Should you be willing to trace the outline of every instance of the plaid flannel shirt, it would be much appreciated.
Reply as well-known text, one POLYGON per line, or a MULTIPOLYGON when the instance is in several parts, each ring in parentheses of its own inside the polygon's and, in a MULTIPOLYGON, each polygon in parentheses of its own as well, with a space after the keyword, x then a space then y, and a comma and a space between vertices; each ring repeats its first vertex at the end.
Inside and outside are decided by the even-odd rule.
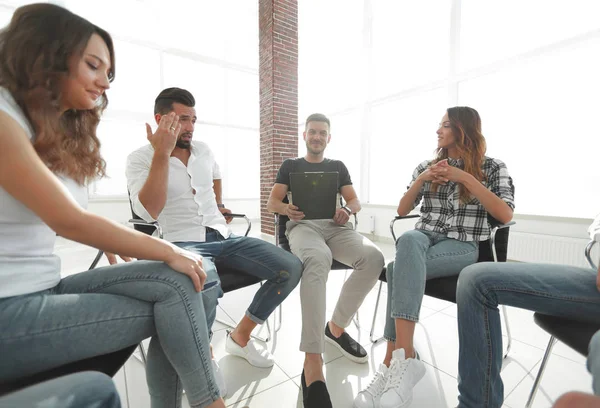
MULTIPOLYGON (((488 220, 487 212, 479 200, 472 196, 467 203, 460 202, 458 183, 449 181, 445 186, 439 185, 436 192, 431 190, 432 182, 425 182, 415 201, 415 207, 423 200, 420 210, 421 215, 414 228, 445 234, 449 237, 462 241, 481 241, 489 239, 491 230, 488 220)), ((500 160, 484 157, 482 168, 485 178, 482 184, 514 209, 514 186, 505 164, 500 160)), ((428 168, 432 161, 424 161, 414 170, 411 185, 418 176, 428 168)), ((462 160, 448 158, 448 164, 463 169, 462 160)))

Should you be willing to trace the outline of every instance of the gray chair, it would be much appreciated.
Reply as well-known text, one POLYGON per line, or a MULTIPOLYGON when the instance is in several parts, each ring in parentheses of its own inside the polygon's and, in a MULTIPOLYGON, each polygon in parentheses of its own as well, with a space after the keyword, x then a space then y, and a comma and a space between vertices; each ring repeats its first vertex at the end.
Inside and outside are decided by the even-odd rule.
MULTIPOLYGON (((587 322, 561 317, 547 315, 539 313, 534 313, 534 320, 540 327, 551 335, 550 339, 528 399, 525 407, 528 408, 532 406, 548 361, 554 346, 559 340, 583 355, 587 357, 589 344, 592 337, 600 328, 600 324, 587 322)), ((591 259, 591 250, 596 241, 591 240, 585 248, 585 257, 592 268, 596 271, 597 267, 591 259)))

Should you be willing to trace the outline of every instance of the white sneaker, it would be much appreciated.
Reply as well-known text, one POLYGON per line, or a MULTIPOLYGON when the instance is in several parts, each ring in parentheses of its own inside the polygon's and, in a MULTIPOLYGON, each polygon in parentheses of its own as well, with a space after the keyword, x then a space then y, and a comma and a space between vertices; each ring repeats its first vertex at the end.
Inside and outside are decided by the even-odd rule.
POLYGON ((251 365, 262 368, 268 368, 274 366, 274 359, 271 353, 266 349, 259 347, 254 339, 250 339, 245 347, 242 347, 235 342, 231 337, 230 333, 228 333, 226 341, 226 351, 231 354, 241 357, 247 360, 251 365))
POLYGON ((415 386, 425 374, 425 364, 419 359, 417 353, 416 358, 405 358, 405 349, 398 349, 393 351, 392 358, 388 372, 387 381, 384 392, 380 399, 380 408, 401 408, 408 407, 412 400, 413 395, 412 391, 415 386))
POLYGON ((220 392, 220 396, 224 399, 227 395, 227 391, 226 384, 224 377, 223 372, 220 368, 216 360, 212 359, 212 365, 215 378, 220 392))
POLYGON ((379 408, 381 395, 383 394, 387 380, 389 368, 383 364, 380 364, 379 368, 371 382, 365 389, 358 394, 354 401, 354 408, 379 408))

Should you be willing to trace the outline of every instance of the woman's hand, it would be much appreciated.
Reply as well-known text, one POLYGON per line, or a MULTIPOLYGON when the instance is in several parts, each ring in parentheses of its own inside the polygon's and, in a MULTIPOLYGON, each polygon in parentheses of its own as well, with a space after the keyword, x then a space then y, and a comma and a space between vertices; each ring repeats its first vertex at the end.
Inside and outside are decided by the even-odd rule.
POLYGON ((468 173, 456 167, 448 165, 447 160, 442 160, 435 165, 429 168, 428 170, 433 178, 432 182, 443 185, 450 181, 458 183, 462 183, 468 175, 468 173))
POLYGON ((598 290, 600 291, 600 266, 599 264, 596 280, 596 285, 598 290))
POLYGON ((173 270, 186 275, 191 279, 197 292, 200 292, 203 288, 207 276, 202 265, 202 256, 196 254, 176 247, 173 255, 169 260, 165 261, 173 270))

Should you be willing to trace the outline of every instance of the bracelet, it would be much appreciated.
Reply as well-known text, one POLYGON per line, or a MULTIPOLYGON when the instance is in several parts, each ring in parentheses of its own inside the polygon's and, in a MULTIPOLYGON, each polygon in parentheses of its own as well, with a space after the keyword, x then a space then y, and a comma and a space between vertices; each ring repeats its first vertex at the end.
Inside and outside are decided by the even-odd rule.
POLYGON ((217 204, 217 207, 220 208, 225 208, 225 205, 223 204, 217 204))
POLYGON ((347 212, 349 216, 353 214, 352 213, 351 209, 350 209, 346 206, 344 206, 341 208, 347 212))

